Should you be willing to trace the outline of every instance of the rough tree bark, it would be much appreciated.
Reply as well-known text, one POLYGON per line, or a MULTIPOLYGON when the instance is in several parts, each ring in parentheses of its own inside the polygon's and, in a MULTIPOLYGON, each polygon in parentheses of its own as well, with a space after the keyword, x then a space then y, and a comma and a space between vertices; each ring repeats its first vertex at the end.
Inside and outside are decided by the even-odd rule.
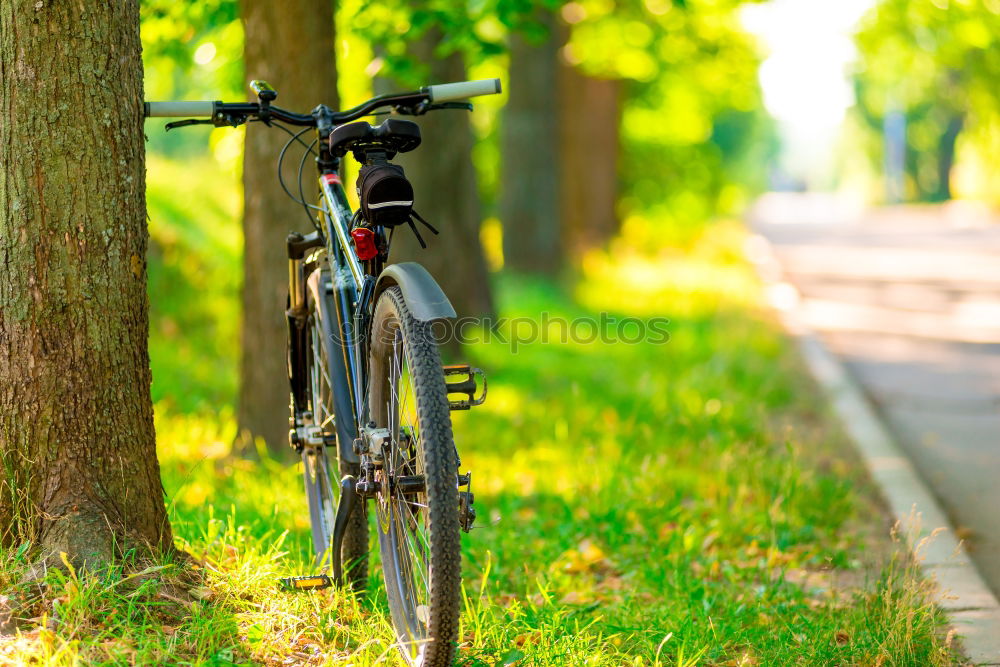
POLYGON ((559 196, 561 176, 559 118, 559 97, 557 88, 558 52, 565 40, 565 29, 552 11, 546 11, 539 17, 549 30, 549 36, 541 43, 531 42, 518 32, 511 37, 508 98, 501 120, 502 173, 499 210, 503 227, 504 265, 516 271, 550 275, 557 274, 563 262, 563 245, 559 196))
MULTIPOLYGON (((279 186, 275 170, 276 159, 288 136, 280 130, 251 125, 246 132, 244 167, 244 268, 241 375, 237 414, 242 437, 262 437, 273 451, 284 451, 287 442, 289 389, 285 367, 287 268, 284 240, 289 231, 311 229, 301 206, 288 198, 279 186)), ((267 0, 241 0, 245 26, 245 66, 248 79, 266 79, 279 93, 277 106, 304 113, 321 103, 338 108, 334 43, 334 4, 328 0, 289 0, 278 4, 267 0)), ((286 183, 295 184, 299 152, 295 150, 284 172, 286 183)), ((309 161, 305 192, 308 199, 314 195, 314 165, 309 161)), ((313 137, 306 134, 307 144, 313 137)))
POLYGON ((172 549, 156 452, 150 393, 145 253, 147 244, 144 194, 143 97, 138 0, 108 3, 27 2, 0 3, 0 248, 0 528, 5 546, 31 541, 45 559, 65 552, 74 563, 104 564, 127 549, 172 549))
MULTIPOLYGON (((403 166, 415 192, 414 208, 441 233, 436 236, 418 225, 429 248, 422 250, 407 226, 395 230, 390 260, 395 261, 417 261, 424 265, 437 280, 452 302, 460 317, 493 317, 494 307, 488 272, 480 239, 481 209, 476 175, 471 155, 474 139, 468 111, 436 111, 415 119, 421 125, 422 145, 414 151, 400 156, 395 162, 403 166)), ((441 37, 439 30, 432 30, 410 45, 410 54, 417 61, 430 67, 429 84, 466 80, 467 76, 462 56, 456 53, 443 58, 433 55, 441 37)))

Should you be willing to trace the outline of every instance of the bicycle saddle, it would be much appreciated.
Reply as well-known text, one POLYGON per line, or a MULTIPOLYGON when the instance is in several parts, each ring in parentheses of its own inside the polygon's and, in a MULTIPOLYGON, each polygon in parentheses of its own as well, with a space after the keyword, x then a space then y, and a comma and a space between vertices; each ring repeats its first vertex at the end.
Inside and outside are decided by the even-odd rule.
POLYGON ((396 154, 411 151, 421 144, 420 127, 413 121, 389 118, 375 127, 364 121, 354 122, 339 126, 332 131, 329 138, 330 153, 341 158, 350 150, 360 162, 365 162, 364 155, 370 150, 385 151, 387 159, 392 159, 396 154))

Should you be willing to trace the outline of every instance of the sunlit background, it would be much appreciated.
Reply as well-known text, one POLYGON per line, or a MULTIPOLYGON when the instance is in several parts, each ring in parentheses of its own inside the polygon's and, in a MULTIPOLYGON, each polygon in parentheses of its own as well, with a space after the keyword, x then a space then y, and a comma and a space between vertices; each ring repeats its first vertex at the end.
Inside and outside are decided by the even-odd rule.
POLYGON ((745 5, 740 9, 743 26, 762 40, 767 55, 757 70, 766 109, 778 125, 782 147, 771 184, 815 188, 831 188, 836 182, 836 152, 845 119, 855 100, 851 74, 858 57, 853 35, 863 14, 873 6, 873 0, 846 0, 838 2, 813 2, 798 0, 775 0, 767 3, 745 5))
MULTIPOLYGON (((954 196, 993 204, 997 199, 995 157, 1000 151, 1000 124, 992 74, 1000 67, 994 40, 1000 20, 996 1, 786 0, 758 3, 649 0, 624 4, 586 0, 552 5, 569 37, 558 57, 587 75, 621 82, 620 152, 610 158, 618 164, 616 227, 631 246, 651 250, 662 241, 690 239, 714 220, 740 215, 758 193, 768 190, 835 192, 853 208, 866 204, 949 200, 954 196)), ((153 336, 156 398, 187 411, 232 403, 238 320, 240 180, 243 130, 224 129, 165 133, 152 121, 147 125, 152 249, 153 336), (178 207, 175 194, 182 186, 199 211, 196 219, 178 207), (196 292, 214 299, 188 300, 196 292)), ((236 2, 173 3, 149 0, 142 5, 147 99, 244 99, 247 73, 242 66, 243 33, 236 2)), ((339 86, 344 103, 354 104, 371 94, 373 76, 391 74, 392 58, 375 57, 372 40, 401 39, 407 27, 392 17, 392 10, 347 0, 337 10, 339 86)), ((501 266, 498 184, 500 155, 498 128, 505 99, 482 99, 472 120, 479 139, 475 153, 484 213, 483 241, 493 268, 501 266)), ((485 9, 469 19, 476 38, 465 44, 470 77, 506 76, 508 60, 501 47, 511 29, 485 9)))
MULTIPOLYGON (((1000 152, 1000 102, 994 84, 999 69, 1000 0, 839 0, 774 0, 762 3, 652 0, 618 3, 596 0, 540 4, 554 16, 553 28, 513 26, 495 5, 476 5, 460 22, 451 48, 464 52, 470 78, 500 77, 510 89, 508 44, 515 29, 526 31, 539 53, 555 53, 559 67, 615 91, 610 117, 619 122, 599 126, 614 152, 585 154, 595 164, 608 164, 615 202, 601 236, 567 250, 566 271, 547 279, 572 293, 591 294, 601 275, 623 275, 639 293, 689 276, 664 257, 699 262, 694 249, 739 218, 766 191, 826 193, 812 211, 824 219, 856 220, 865 207, 899 203, 939 203, 962 197, 985 210, 998 202, 996 159, 1000 152), (544 52, 546 39, 557 47, 544 52)), ((198 129, 164 133, 156 120, 147 122, 153 396, 161 414, 212 415, 230 434, 238 380, 241 265, 241 175, 244 128, 198 129)), ((147 99, 246 99, 246 81, 255 75, 242 67, 243 29, 237 3, 227 0, 193 3, 146 0, 142 20, 147 99)), ((420 85, 420 67, 400 57, 406 36, 420 16, 403 2, 379 4, 346 0, 338 5, 336 46, 341 99, 350 106, 372 95, 374 78, 393 78, 420 85)), ((520 157, 502 153, 501 131, 507 94, 476 101, 474 162, 478 176, 484 254, 502 289, 505 284, 501 166, 520 157)), ((565 165, 564 181, 591 188, 577 165, 565 165)), ((654 315, 640 297, 627 300, 633 311, 654 315)), ((569 139, 586 145, 591 135, 569 139)))
MULTIPOLYGON (((476 528, 462 537, 459 664, 631 666, 910 665, 944 667, 965 662, 909 547, 917 535, 888 534, 890 515, 795 345, 804 322, 844 361, 929 483, 996 592, 1000 592, 999 455, 1000 346, 1000 181, 1000 0, 338 0, 140 0, 146 100, 249 100, 248 79, 269 78, 284 108, 294 87, 244 66, 262 53, 291 64, 307 52, 332 66, 343 107, 378 93, 459 79, 501 78, 504 94, 476 99, 474 114, 455 109, 420 118, 423 146, 397 159, 416 183, 415 208, 441 230, 419 254, 463 315, 500 317, 465 345, 444 346, 447 361, 467 362, 489 375, 489 397, 481 407, 451 413, 455 441, 475 494, 476 528), (628 324, 602 339, 568 340, 560 324, 610 322, 628 324), (299 37, 326 22, 294 23, 315 10, 335 10, 333 45, 299 37), (512 343, 514 325, 541 333, 512 343)), ((397 660, 374 532, 367 594, 356 596, 339 587, 295 595, 278 590, 278 577, 316 572, 300 464, 288 444, 283 241, 291 226, 309 226, 297 204, 278 216, 260 202, 283 195, 271 173, 277 154, 254 159, 272 128, 191 126, 166 133, 157 117, 146 121, 150 355, 158 457, 173 537, 184 555, 147 567, 128 536, 123 568, 79 571, 30 567, 30 544, 0 551, 0 662, 7 664, 388 665, 397 660), (243 282, 249 303, 274 316, 243 316, 243 282)), ((2 20, 40 21, 53 3, 39 2, 2 20)), ((306 82, 297 112, 326 101, 306 82)), ((93 40, 72 34, 61 47, 92 48, 93 40)), ((347 164, 344 181, 352 199, 356 165, 347 164)), ((411 240, 402 226, 393 239, 394 252, 411 240)), ((325 70, 289 65, 286 77, 325 70)))

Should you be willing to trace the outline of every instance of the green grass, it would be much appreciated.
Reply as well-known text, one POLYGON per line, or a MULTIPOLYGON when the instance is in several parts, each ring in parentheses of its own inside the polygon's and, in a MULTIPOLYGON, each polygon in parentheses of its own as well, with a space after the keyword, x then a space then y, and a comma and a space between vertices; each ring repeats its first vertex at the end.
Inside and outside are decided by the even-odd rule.
MULTIPOLYGON (((717 225, 683 248, 640 253, 622 244, 587 258, 573 290, 501 275, 497 291, 504 316, 529 318, 668 317, 670 340, 665 345, 519 343, 516 350, 496 339, 466 348, 467 359, 489 372, 490 396, 485 406, 453 417, 464 468, 473 470, 478 526, 463 542, 465 582, 459 665, 947 665, 957 661, 921 580, 902 548, 884 535, 887 523, 858 464, 784 337, 760 301, 757 285, 740 252, 745 235, 736 224, 717 225)), ((356 598, 337 591, 287 595, 275 587, 278 577, 310 572, 307 518, 299 468, 265 454, 243 459, 232 452, 239 250, 231 187, 213 192, 204 167, 150 161, 152 349, 160 460, 177 544, 191 557, 164 562, 127 562, 99 575, 80 577, 70 571, 50 571, 44 588, 19 583, 29 551, 0 552, 0 584, 30 621, 0 643, 0 664, 397 664, 376 556, 370 594, 356 598), (192 227, 192 206, 211 224, 192 227), (188 192, 182 203, 169 193, 188 192)), ((655 231, 631 219, 626 237, 656 240, 655 231)), ((558 324, 551 324, 550 341, 562 335, 558 324)))
MULTIPOLYGON (((944 665, 955 659, 941 634, 941 616, 927 601, 925 585, 882 533, 885 524, 862 474, 780 332, 758 303, 755 283, 739 256, 740 230, 725 225, 684 254, 594 256, 587 261, 578 288, 571 294, 547 284, 504 278, 498 291, 505 316, 537 317, 541 311, 567 318, 598 314, 670 317, 671 340, 666 345, 521 345, 515 354, 498 340, 467 349, 469 359, 490 372, 491 394, 485 406, 454 418, 464 466, 473 470, 479 525, 464 541, 465 597, 459 665, 944 665)), ((160 453, 175 535, 193 562, 172 564, 124 582, 120 571, 95 580, 53 571, 44 597, 35 603, 36 625, 0 647, 0 654, 52 664, 150 663, 201 664, 397 664, 377 569, 370 594, 356 599, 335 591, 291 595, 277 591, 276 578, 309 571, 306 516, 298 467, 267 457, 237 458, 229 452, 235 428, 228 417, 184 416, 161 409, 158 418, 160 453)), ((5 584, 13 583, 19 555, 6 554, 5 584)))

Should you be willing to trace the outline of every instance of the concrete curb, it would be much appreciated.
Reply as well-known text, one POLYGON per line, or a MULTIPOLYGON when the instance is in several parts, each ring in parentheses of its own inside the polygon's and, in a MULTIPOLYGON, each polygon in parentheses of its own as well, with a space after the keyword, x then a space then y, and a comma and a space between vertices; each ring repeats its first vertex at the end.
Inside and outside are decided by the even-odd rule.
MULTIPOLYGON (((971 561, 944 512, 935 498, 862 391, 841 362, 812 330, 798 317, 795 307, 775 307, 783 325, 793 338, 812 375, 824 390, 904 534, 914 536, 914 555, 926 576, 937 583, 936 603, 947 615, 954 630, 961 636, 967 657, 976 665, 1000 665, 1000 604, 971 561)), ((754 237, 751 257, 765 283, 779 287, 784 306, 800 301, 789 297, 795 288, 781 279, 780 265, 766 239, 754 237)))

